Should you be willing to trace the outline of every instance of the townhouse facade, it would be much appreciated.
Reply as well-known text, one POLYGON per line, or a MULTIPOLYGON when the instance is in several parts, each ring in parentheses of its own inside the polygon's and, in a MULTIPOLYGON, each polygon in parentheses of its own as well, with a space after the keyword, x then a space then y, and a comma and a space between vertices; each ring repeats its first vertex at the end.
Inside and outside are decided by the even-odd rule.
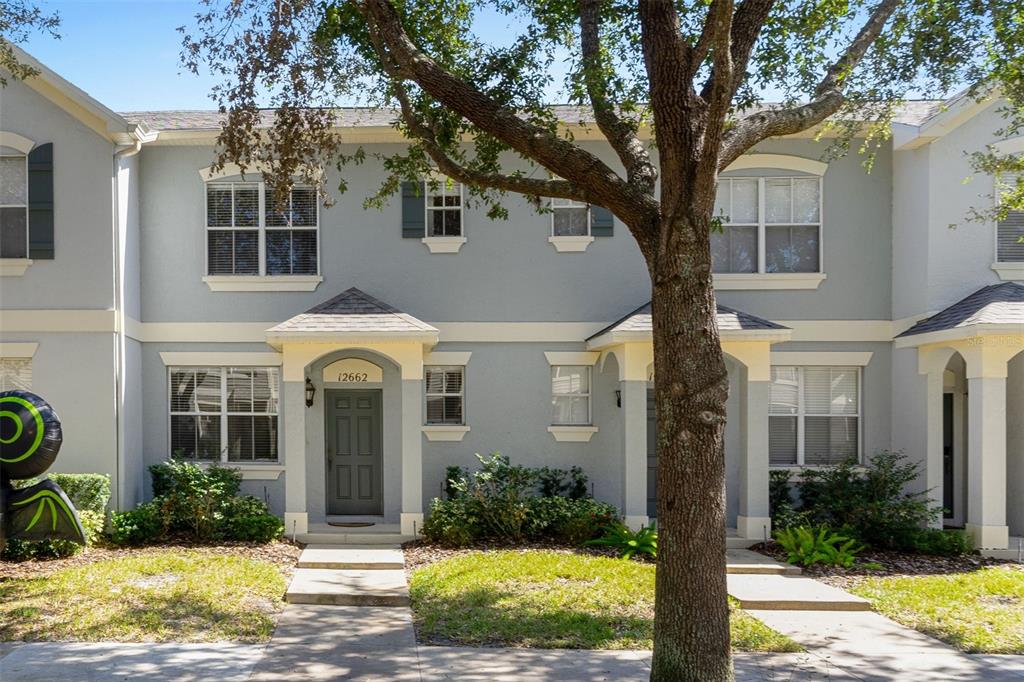
MULTIPOLYGON (((633 527, 649 522, 656 493, 650 288, 644 261, 626 227, 600 207, 557 201, 543 214, 516 196, 507 198, 508 220, 492 221, 452 182, 440 177, 409 184, 379 211, 361 205, 386 176, 381 165, 351 167, 339 194, 337 170, 325 171, 331 206, 298 183, 282 205, 258 174, 212 168, 219 115, 200 111, 115 113, 39 63, 40 76, 0 90, 0 390, 23 388, 42 394, 62 417, 66 441, 56 469, 111 474, 116 508, 129 508, 148 496, 147 466, 173 456, 239 468, 244 490, 266 500, 296 537, 329 530, 330 520, 370 520, 401 535, 415 534, 450 465, 474 466, 474 454, 499 450, 524 466, 582 467, 597 498, 616 504, 633 527)), ((827 142, 809 134, 764 142, 722 174, 717 207, 726 222, 712 240, 719 323, 730 376, 726 445, 728 534, 733 545, 757 543, 771 531, 767 484, 772 467, 800 471, 897 448, 923 464, 922 488, 947 510, 943 523, 966 528, 979 548, 1004 551, 1024 533, 1024 325, 1024 220, 1014 212, 1002 223, 965 221, 972 208, 991 206, 994 178, 973 177, 965 154, 997 142, 1006 152, 1024 151, 1024 140, 995 140, 998 102, 910 102, 868 173, 857 154, 827 161, 827 142)), ((340 124, 347 151, 395 152, 403 145, 387 111, 345 110, 340 124)), ((613 152, 574 113, 565 118, 582 144, 614 166, 613 152)))

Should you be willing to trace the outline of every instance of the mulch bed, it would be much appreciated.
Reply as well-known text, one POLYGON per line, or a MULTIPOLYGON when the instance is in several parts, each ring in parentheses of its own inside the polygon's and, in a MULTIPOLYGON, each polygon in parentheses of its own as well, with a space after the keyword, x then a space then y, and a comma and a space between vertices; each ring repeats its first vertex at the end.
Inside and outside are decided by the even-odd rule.
POLYGON ((219 556, 240 556, 255 560, 266 561, 276 565, 288 579, 291 575, 303 546, 285 540, 264 544, 229 542, 214 544, 200 544, 180 538, 176 538, 159 545, 140 547, 125 547, 95 546, 87 548, 73 556, 61 559, 35 560, 20 562, 0 561, 0 581, 43 577, 59 570, 82 566, 101 561, 139 555, 154 555, 191 551, 206 555, 219 556))
MULTIPOLYGON (((857 564, 849 569, 819 565, 802 568, 803 574, 839 588, 847 588, 872 577, 939 575, 966 573, 994 566, 1005 566, 1024 571, 1024 565, 1006 561, 973 555, 954 557, 933 556, 893 551, 868 549, 857 555, 857 564), (880 567, 864 567, 864 563, 875 563, 880 567)), ((787 554, 776 542, 755 544, 750 549, 785 563, 787 554)))
POLYGON ((545 551, 616 558, 618 554, 614 548, 591 546, 579 547, 553 541, 536 541, 517 543, 505 543, 493 541, 480 541, 470 546, 462 548, 444 547, 421 540, 403 543, 402 547, 404 552, 407 575, 416 570, 449 558, 484 551, 509 550, 514 551, 545 551))

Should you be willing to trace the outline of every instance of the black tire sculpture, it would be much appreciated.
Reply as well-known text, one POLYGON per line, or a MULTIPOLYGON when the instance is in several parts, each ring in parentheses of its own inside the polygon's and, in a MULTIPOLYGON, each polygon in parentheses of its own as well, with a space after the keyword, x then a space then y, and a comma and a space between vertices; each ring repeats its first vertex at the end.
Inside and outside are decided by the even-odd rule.
POLYGON ((62 443, 62 432, 59 418, 48 403, 33 393, 22 391, 0 392, 0 551, 8 538, 28 540, 65 539, 85 545, 85 535, 75 508, 59 486, 47 479, 26 488, 14 489, 10 481, 30 479, 42 475, 55 461, 62 443))

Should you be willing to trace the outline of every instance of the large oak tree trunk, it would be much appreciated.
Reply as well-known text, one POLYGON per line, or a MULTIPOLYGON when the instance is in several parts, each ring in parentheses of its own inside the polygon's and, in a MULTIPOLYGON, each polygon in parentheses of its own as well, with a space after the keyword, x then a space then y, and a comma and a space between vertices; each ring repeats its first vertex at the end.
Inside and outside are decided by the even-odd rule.
POLYGON ((717 327, 708 242, 710 217, 696 208, 688 215, 674 218, 672 227, 661 232, 664 236, 657 254, 649 256, 653 290, 653 334, 657 422, 658 486, 657 512, 659 553, 656 582, 655 638, 651 680, 708 682, 732 679, 725 565, 725 471, 723 441, 728 380, 717 327))

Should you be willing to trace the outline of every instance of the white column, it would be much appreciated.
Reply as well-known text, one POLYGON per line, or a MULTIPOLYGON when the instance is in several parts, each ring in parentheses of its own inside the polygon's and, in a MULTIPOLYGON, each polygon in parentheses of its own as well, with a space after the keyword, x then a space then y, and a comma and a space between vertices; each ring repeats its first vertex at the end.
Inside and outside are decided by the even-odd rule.
MULTIPOLYGON (((282 412, 284 437, 285 491, 285 534, 290 537, 294 534, 304 534, 308 532, 307 496, 306 483, 306 422, 305 389, 303 381, 284 381, 282 392, 282 412)), ((321 404, 322 396, 317 394, 317 404, 321 404)))
POLYGON ((968 503, 966 527, 977 549, 1006 549, 1009 541, 1006 517, 1006 370, 1004 361, 1000 377, 998 372, 985 372, 985 376, 975 376, 969 361, 968 370, 968 503))
POLYGON ((423 393, 422 376, 422 365, 418 371, 420 378, 405 378, 416 374, 403 367, 402 394, 402 472, 401 483, 402 499, 400 519, 401 534, 412 536, 422 529, 424 517, 422 495, 423 484, 422 469, 422 397, 423 393))
MULTIPOLYGON (((944 367, 932 367, 925 375, 926 428, 925 433, 926 446, 925 457, 925 485, 930 507, 941 507, 943 502, 944 471, 943 464, 944 440, 943 398, 944 386, 944 367)), ((935 528, 942 528, 943 524, 942 513, 929 524, 935 528)))
POLYGON ((646 380, 624 380, 620 382, 624 439, 622 464, 623 498, 623 511, 626 525, 634 529, 643 528, 649 521, 647 510, 647 494, 648 478, 647 455, 648 451, 647 434, 647 384, 646 380))
POLYGON ((769 501, 769 450, 768 446, 769 430, 768 414, 770 382, 765 380, 750 380, 752 373, 748 368, 741 398, 741 426, 744 442, 744 455, 740 460, 739 481, 739 513, 737 519, 737 532, 740 537, 759 540, 771 537, 771 525, 769 501))

